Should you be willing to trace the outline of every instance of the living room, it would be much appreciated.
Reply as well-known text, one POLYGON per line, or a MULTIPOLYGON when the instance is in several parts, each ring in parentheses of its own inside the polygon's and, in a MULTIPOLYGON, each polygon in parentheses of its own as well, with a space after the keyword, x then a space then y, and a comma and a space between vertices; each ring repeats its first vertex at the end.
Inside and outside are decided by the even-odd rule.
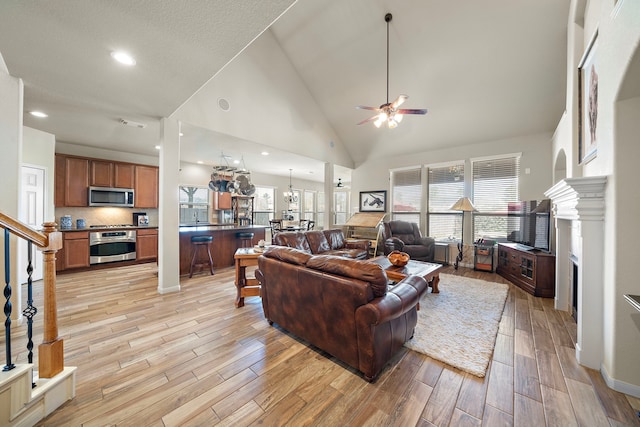
MULTIPOLYGON (((602 369, 611 387, 636 395, 640 377, 634 356, 639 350, 637 313, 622 298, 624 294, 637 294, 638 290, 632 265, 638 250, 634 244, 639 236, 632 214, 640 203, 635 195, 633 180, 623 180, 622 171, 633 170, 637 149, 633 135, 637 134, 638 65, 637 40, 638 6, 627 0, 613 2, 571 2, 570 17, 562 17, 570 22, 568 68, 563 62, 559 68, 567 87, 566 113, 554 118, 557 126, 548 131, 515 136, 488 138, 477 144, 456 146, 454 141, 447 141, 440 147, 403 153, 403 148, 380 139, 376 129, 356 127, 338 139, 328 121, 319 118, 318 110, 295 111, 290 105, 308 105, 298 99, 309 96, 299 84, 290 87, 293 72, 282 52, 274 51, 273 37, 267 37, 245 50, 246 56, 240 56, 168 119, 163 121, 164 135, 160 166, 166 170, 179 170, 177 139, 170 136, 178 134, 177 122, 181 121, 250 140, 260 140, 269 145, 334 164, 353 167, 351 192, 353 201, 359 192, 389 188, 389 171, 409 167, 440 164, 462 160, 468 165, 472 159, 522 152, 521 198, 526 199, 541 198, 546 191, 564 178, 607 176, 606 193, 599 202, 606 206, 601 239, 586 243, 587 248, 597 247, 598 261, 590 260, 586 263, 602 265, 600 288, 594 298, 598 301, 602 340, 597 369, 602 369), (599 119, 604 135, 599 135, 599 140, 609 142, 598 147, 597 156, 589 159, 582 158, 578 148, 577 75, 574 71, 596 32, 605 64, 599 119), (207 104, 216 104, 218 92, 228 93, 234 103, 270 105, 275 108, 230 116, 207 104), (232 76, 246 73, 246 61, 272 73, 248 77, 242 89, 228 81, 232 76), (370 149, 354 148, 348 157, 344 142, 356 131, 365 132, 371 144, 370 149), (286 135, 271 123, 296 128, 286 135), (270 79, 267 92, 257 91, 270 79)), ((167 290, 176 282, 175 265, 171 266, 170 236, 164 244, 166 252, 159 280, 167 284, 167 290)), ((438 111, 430 110, 426 117, 407 117, 396 131, 405 126, 410 133, 414 121, 437 116, 438 111)), ((3 199, 3 212, 17 210, 17 196, 10 194, 3 199)), ((162 178, 166 187, 179 185, 179 176, 165 173, 162 178)), ((15 170, 15 158, 5 157, 3 171, 15 170)), ((13 141, 18 132, 14 130, 6 136, 13 141)), ((581 226, 568 224, 569 229, 579 230, 581 226)), ((163 226, 171 230, 174 220, 163 226)), ((410 102, 417 98, 417 94, 410 93, 410 102)), ((571 247, 571 241, 565 241, 562 247, 571 247)), ((15 117, 13 108, 8 116, 15 117)))

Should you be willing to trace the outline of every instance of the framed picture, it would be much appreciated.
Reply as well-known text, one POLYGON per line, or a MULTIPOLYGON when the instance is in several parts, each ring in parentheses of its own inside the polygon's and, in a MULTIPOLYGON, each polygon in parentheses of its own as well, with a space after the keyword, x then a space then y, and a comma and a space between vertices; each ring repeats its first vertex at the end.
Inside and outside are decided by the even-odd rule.
POLYGON ((579 121, 578 125, 579 135, 579 163, 583 164, 595 158, 597 153, 597 128, 598 106, 598 74, 599 70, 597 60, 597 36, 598 32, 596 31, 589 44, 578 66, 579 96, 578 102, 579 114, 579 121))
POLYGON ((386 191, 383 190, 379 191, 374 191, 360 192, 360 200, 359 207, 360 212, 386 212, 386 191))

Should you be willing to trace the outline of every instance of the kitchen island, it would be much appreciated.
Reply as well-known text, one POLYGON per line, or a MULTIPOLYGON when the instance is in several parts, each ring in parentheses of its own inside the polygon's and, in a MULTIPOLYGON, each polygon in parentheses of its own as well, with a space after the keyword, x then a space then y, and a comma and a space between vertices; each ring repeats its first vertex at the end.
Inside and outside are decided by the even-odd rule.
MULTIPOLYGON (((266 226, 258 225, 248 225, 242 226, 234 224, 195 224, 191 225, 181 225, 179 229, 180 271, 180 275, 184 275, 189 274, 192 254, 191 236, 213 236, 213 241, 211 247, 211 253, 213 258, 214 268, 229 267, 234 266, 234 255, 240 244, 240 240, 236 238, 236 233, 241 232, 254 232, 253 244, 257 244, 259 240, 265 240, 265 230, 266 226)), ((201 257, 198 262, 206 262, 201 257)))

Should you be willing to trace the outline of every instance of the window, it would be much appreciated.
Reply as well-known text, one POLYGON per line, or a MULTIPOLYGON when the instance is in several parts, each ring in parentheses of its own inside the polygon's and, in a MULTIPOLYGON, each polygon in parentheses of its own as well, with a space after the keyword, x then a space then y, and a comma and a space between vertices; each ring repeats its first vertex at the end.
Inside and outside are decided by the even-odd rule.
POLYGON ((458 199, 464 196, 464 162, 461 161, 454 164, 428 168, 428 230, 427 234, 437 240, 455 239, 459 240, 462 236, 462 212, 458 211, 451 211, 450 208, 458 199))
POLYGON ((314 191, 304 190, 303 195, 304 193, 303 207, 304 205, 304 212, 303 219, 315 220, 315 212, 316 208, 315 199, 316 194, 314 191))
POLYGON ((479 238, 488 237, 499 239, 506 239, 507 233, 507 218, 508 202, 519 201, 520 154, 502 158, 472 160, 473 174, 473 199, 474 205, 478 211, 473 214, 474 241, 479 238))
POLYGON ((285 203, 287 206, 287 210, 286 214, 291 215, 291 220, 297 221, 300 219, 301 203, 302 203, 301 196, 301 191, 294 189, 292 191, 294 198, 295 202, 289 203, 285 203))
POLYGON ((391 207, 391 216, 393 220, 401 220, 420 224, 420 217, 422 198, 421 168, 411 169, 391 172, 391 185, 392 191, 391 198, 392 202, 391 207))
POLYGON ((316 229, 320 229, 323 228, 324 224, 325 201, 325 193, 323 192, 319 192, 318 191, 316 201, 317 199, 317 208, 316 225, 316 229))
POLYGON ((334 223, 337 225, 346 223, 348 218, 348 193, 343 191, 338 191, 334 193, 334 200, 335 214, 334 223))
POLYGON ((254 196, 254 224, 259 225, 269 225, 269 221, 275 217, 275 206, 274 202, 275 194, 275 189, 271 187, 260 187, 256 186, 254 196))
POLYGON ((209 222, 209 189, 206 187, 195 187, 181 186, 179 192, 180 216, 180 224, 203 222, 209 222))

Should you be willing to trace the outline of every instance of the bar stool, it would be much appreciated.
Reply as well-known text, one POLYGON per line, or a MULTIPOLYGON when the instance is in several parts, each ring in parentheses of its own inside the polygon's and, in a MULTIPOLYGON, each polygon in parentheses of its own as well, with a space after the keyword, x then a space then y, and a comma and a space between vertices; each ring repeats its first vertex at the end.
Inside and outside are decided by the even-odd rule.
POLYGON ((194 271, 194 267, 202 268, 203 266, 208 265, 212 276, 214 274, 213 263, 210 248, 213 238, 213 236, 208 236, 203 235, 199 236, 191 236, 191 242, 193 253, 190 268, 189 278, 191 278, 194 271), (196 260, 199 250, 201 247, 206 249, 208 257, 208 262, 196 264, 196 260))
POLYGON ((252 232, 237 232, 236 234, 236 238, 240 240, 240 247, 246 248, 247 247, 253 247, 253 243, 252 243, 254 235, 254 233, 252 232))

